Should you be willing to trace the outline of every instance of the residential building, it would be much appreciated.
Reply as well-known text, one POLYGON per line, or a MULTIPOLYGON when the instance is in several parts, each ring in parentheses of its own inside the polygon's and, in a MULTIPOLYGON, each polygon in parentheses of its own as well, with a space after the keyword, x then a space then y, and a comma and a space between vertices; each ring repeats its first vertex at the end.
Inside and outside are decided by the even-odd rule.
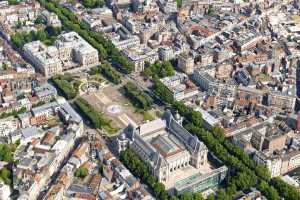
POLYGON ((199 91, 195 84, 192 83, 188 78, 186 74, 181 73, 177 73, 173 76, 167 77, 160 79, 160 80, 169 90, 173 96, 173 99, 177 101, 183 100, 194 96, 198 94, 200 92, 199 91))
POLYGON ((61 27, 61 23, 58 17, 55 13, 47 11, 48 10, 43 10, 41 14, 46 20, 48 26, 59 27, 61 27))
POLYGON ((5 184, 1 181, 0 184, 0 199, 3 200, 7 200, 11 198, 9 197, 11 193, 10 188, 9 186, 5 184))
POLYGON ((54 86, 53 86, 49 84, 46 84, 33 88, 34 93, 35 97, 36 95, 40 101, 48 102, 53 99, 57 96, 57 92, 54 86))
POLYGON ((168 46, 161 46, 163 47, 159 47, 158 52, 160 60, 164 61, 168 61, 174 58, 175 58, 175 56, 174 52, 172 48, 168 46))
POLYGON ((135 68, 134 70, 135 72, 139 72, 143 71, 145 66, 145 62, 150 62, 148 63, 152 64, 159 59, 159 57, 157 51, 157 50, 152 49, 144 45, 141 45, 136 47, 128 49, 125 49, 121 52, 132 62, 133 62, 135 68))
POLYGON ((3 119, 0 119, 0 135, 1 137, 5 136, 3 137, 10 135, 8 134, 18 129, 19 125, 18 119, 13 116, 11 116, 3 119))
POLYGON ((234 85, 227 84, 222 83, 218 80, 206 72, 202 72, 201 70, 195 70, 194 75, 193 73, 193 78, 200 87, 202 90, 206 91, 210 94, 215 94, 216 96, 228 98, 233 98, 236 93, 236 86, 234 85))
POLYGON ((162 11, 167 14, 176 13, 177 11, 177 2, 174 0, 159 0, 158 3, 159 6, 162 11))
POLYGON ((194 72, 194 58, 188 54, 184 53, 178 56, 178 68, 184 72, 184 73, 191 74, 194 72))
MULTIPOLYGON (((21 142, 19 149, 15 153, 15 159, 21 160, 20 161, 17 166, 13 168, 13 188, 20 193, 19 199, 36 200, 49 182, 54 173, 58 172, 62 163, 67 157, 74 146, 77 138, 83 135, 83 123, 81 118, 64 99, 57 99, 57 101, 49 103, 39 107, 33 111, 33 115, 43 114, 44 113, 51 115, 60 115, 59 119, 61 120, 62 126, 58 125, 47 130, 46 131, 40 127, 33 126, 15 131, 11 135, 12 142, 15 142, 19 138, 21 142)), ((64 188, 58 185, 49 190, 47 197, 56 199, 60 199, 63 194, 64 188)))

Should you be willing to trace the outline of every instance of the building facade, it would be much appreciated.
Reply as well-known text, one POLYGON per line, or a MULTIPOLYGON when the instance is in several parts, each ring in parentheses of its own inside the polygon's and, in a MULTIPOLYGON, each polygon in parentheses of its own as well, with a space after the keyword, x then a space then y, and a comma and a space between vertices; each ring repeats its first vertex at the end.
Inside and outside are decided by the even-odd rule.
POLYGON ((73 68, 94 66, 98 64, 99 60, 97 50, 82 38, 75 32, 70 32, 59 35, 55 42, 54 46, 48 46, 44 45, 41 41, 35 41, 25 44, 23 48, 25 56, 29 59, 32 63, 44 76, 49 77, 60 73, 65 70, 73 68))
POLYGON ((193 57, 190 56, 186 54, 181 54, 180 56, 179 54, 178 61, 178 68, 180 69, 184 72, 188 74, 192 74, 194 71, 194 61, 193 57))
POLYGON ((121 137, 117 139, 118 148, 119 152, 128 146, 136 152, 149 166, 154 176, 161 182, 165 182, 172 178, 172 172, 176 171, 177 169, 186 167, 191 165, 198 168, 207 163, 207 158, 208 148, 195 136, 194 136, 184 129, 179 122, 175 120, 170 112, 166 112, 163 118, 152 121, 142 125, 138 128, 128 127, 121 137))

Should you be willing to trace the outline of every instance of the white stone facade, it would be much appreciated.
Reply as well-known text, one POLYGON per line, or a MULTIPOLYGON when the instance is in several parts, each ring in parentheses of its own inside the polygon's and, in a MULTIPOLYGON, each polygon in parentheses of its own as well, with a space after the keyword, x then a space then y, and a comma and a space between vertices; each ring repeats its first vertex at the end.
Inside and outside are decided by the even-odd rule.
POLYGON ((70 32, 59 35, 57 39, 54 46, 50 46, 48 47, 40 41, 36 41, 25 44, 23 48, 24 49, 24 53, 27 57, 38 70, 44 75, 48 77, 58 74, 67 69, 74 68, 74 65, 70 64, 74 62, 78 64, 76 67, 87 67, 97 65, 99 61, 98 54, 97 50, 88 43, 75 32, 70 32))
POLYGON ((117 147, 119 152, 128 147, 135 151, 149 166, 153 175, 162 183, 168 182, 172 177, 172 173, 180 169, 192 166, 198 169, 202 166, 207 164, 207 158, 208 150, 204 143, 198 140, 198 138, 192 135, 186 130, 183 128, 178 120, 175 120, 170 112, 166 112, 163 118, 152 121, 142 125, 140 127, 134 128, 130 126, 125 130, 124 134, 122 134, 116 139, 117 147))

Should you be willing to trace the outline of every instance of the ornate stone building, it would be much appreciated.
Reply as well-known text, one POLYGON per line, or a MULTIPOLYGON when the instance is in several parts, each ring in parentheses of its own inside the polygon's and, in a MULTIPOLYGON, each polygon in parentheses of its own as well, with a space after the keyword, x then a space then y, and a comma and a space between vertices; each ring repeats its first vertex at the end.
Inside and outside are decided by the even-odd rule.
POLYGON ((152 173, 160 182, 164 183, 172 179, 172 174, 177 170, 191 166, 198 169, 202 166, 207 164, 207 158, 208 150, 204 143, 200 141, 196 136, 194 136, 181 126, 181 122, 182 120, 178 114, 174 118, 169 111, 164 114, 162 118, 144 124, 136 128, 130 125, 123 132, 116 140, 117 148, 119 152, 120 152, 128 147, 135 151, 149 166, 152 173))

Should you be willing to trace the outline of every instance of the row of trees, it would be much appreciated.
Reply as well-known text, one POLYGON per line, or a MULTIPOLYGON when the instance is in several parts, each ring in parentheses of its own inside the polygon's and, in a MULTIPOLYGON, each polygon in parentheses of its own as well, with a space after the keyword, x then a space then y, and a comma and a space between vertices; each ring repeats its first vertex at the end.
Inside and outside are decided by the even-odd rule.
POLYGON ((115 84, 117 84, 121 83, 121 77, 119 73, 113 68, 112 68, 111 64, 107 62, 103 62, 103 65, 102 63, 99 69, 101 74, 105 77, 110 81, 115 84))
POLYGON ((107 59, 111 59, 115 66, 117 66, 120 71, 124 73, 131 73, 134 69, 134 64, 121 54, 114 46, 111 42, 104 38, 104 36, 100 33, 95 32, 90 30, 89 26, 83 21, 78 19, 72 11, 59 5, 59 3, 55 1, 45 0, 39 0, 40 4, 48 10, 57 14, 65 28, 76 32, 94 47, 98 50, 100 60, 104 61, 107 59))
POLYGON ((150 109, 153 102, 151 98, 151 97, 141 90, 134 84, 131 82, 127 82, 129 83, 125 84, 123 88, 124 88, 125 94, 131 101, 134 106, 141 109, 145 110, 149 110, 150 109))
POLYGON ((150 65, 150 63, 146 63, 145 66, 144 75, 148 76, 149 77, 154 77, 163 78, 169 76, 171 76, 175 74, 175 71, 170 61, 156 61, 154 64, 150 65))
POLYGON ((118 51, 115 50, 111 53, 113 53, 111 58, 112 58, 113 63, 117 68, 119 71, 125 74, 129 74, 134 70, 134 66, 132 62, 125 57, 121 55, 122 54, 118 51))
POLYGON ((73 78, 69 76, 65 75, 56 75, 51 78, 51 79, 54 84, 62 93, 65 98, 69 100, 74 98, 78 95, 79 91, 79 86, 77 83, 76 85, 72 84, 73 78))
POLYGON ((164 102, 168 104, 172 104, 174 101, 174 100, 173 96, 171 92, 158 78, 154 78, 153 81, 153 88, 152 88, 155 94, 159 96, 164 102))
POLYGON ((109 126, 110 128, 110 121, 104 117, 103 113, 100 112, 95 110, 94 107, 89 104, 86 100, 82 98, 79 98, 75 100, 75 104, 79 109, 85 117, 87 117, 94 127, 98 129, 104 128, 105 126, 109 126))
POLYGON ((90 8, 94 8, 103 7, 105 5, 105 1, 103 0, 81 0, 81 3, 85 6, 83 7, 90 8))
POLYGON ((109 62, 104 61, 100 66, 94 67, 89 71, 89 74, 93 75, 100 74, 100 73, 106 78, 110 81, 115 84, 117 84, 121 83, 121 77, 119 73, 113 68, 112 67, 109 62))
MULTIPOLYGON (((236 157, 230 154, 222 144, 215 138, 211 132, 203 129, 203 128, 196 126, 192 123, 188 123, 185 127, 188 131, 196 135, 199 139, 205 143, 209 150, 223 162, 229 169, 229 175, 227 179, 225 192, 220 191, 217 195, 221 195, 223 199, 232 199, 236 192, 242 190, 248 190, 252 187, 256 187, 262 180, 258 178, 254 171, 250 169, 240 160, 236 157)), ((278 192, 271 187, 268 187, 268 190, 273 192, 271 195, 279 197, 278 192)))
POLYGON ((180 101, 181 102, 174 102, 173 104, 173 108, 177 110, 178 110, 179 113, 186 118, 186 120, 190 121, 192 123, 196 126, 201 127, 203 125, 203 121, 202 114, 199 112, 194 110, 194 109, 187 107, 184 103, 180 101))
POLYGON ((278 178, 273 178, 270 183, 279 193, 281 197, 282 197, 286 200, 299 200, 300 198, 300 194, 298 190, 294 187, 284 182, 282 179, 278 178))
POLYGON ((198 193, 193 194, 187 193, 184 194, 178 197, 168 195, 164 185, 162 183, 158 182, 156 178, 150 173, 149 169, 145 163, 140 159, 136 153, 129 149, 124 150, 126 151, 121 152, 120 159, 129 170, 136 176, 140 178, 142 182, 146 183, 152 191, 153 195, 158 199, 163 200, 203 200, 203 197, 198 193))
POLYGON ((213 135, 226 149, 230 154, 236 157, 240 160, 249 168, 255 172, 258 177, 265 181, 269 181, 270 179, 270 175, 268 171, 265 167, 261 165, 257 165, 242 149, 235 145, 225 138, 224 130, 219 127, 213 127, 209 130, 213 135))
POLYGON ((44 29, 40 29, 36 31, 33 30, 29 32, 19 32, 13 35, 12 34, 11 40, 14 45, 18 48, 22 48, 25 44, 34 41, 39 40, 43 42, 47 45, 49 45, 53 44, 58 34, 59 35, 61 32, 61 28, 51 27, 53 26, 49 26, 44 29))
POLYGON ((201 115, 202 114, 188 107, 181 102, 174 102, 171 94, 168 94, 169 90, 157 79, 153 79, 155 93, 161 97, 163 101, 171 105, 174 109, 178 110, 180 114, 184 116, 189 123, 185 126, 190 132, 198 136, 216 156, 226 164, 229 168, 230 175, 226 182, 226 188, 219 191, 216 198, 219 199, 232 199, 232 198, 238 190, 247 190, 255 186, 259 186, 263 194, 269 199, 279 199, 279 195, 275 188, 265 183, 269 181, 270 176, 266 168, 260 165, 256 165, 242 150, 225 139, 222 129, 215 127, 209 130, 204 130, 202 127, 203 120, 201 115))
POLYGON ((227 181, 227 185, 226 190, 220 190, 217 197, 224 199, 231 199, 237 190, 246 190, 255 185, 268 199, 279 200, 281 196, 287 199, 293 200, 299 198, 299 194, 295 188, 289 185, 284 183, 281 179, 277 178, 270 181, 270 175, 267 169, 261 165, 254 163, 244 151, 232 143, 224 137, 223 129, 218 127, 214 127, 209 130, 202 129, 199 123, 202 120, 200 115, 192 115, 193 110, 185 105, 181 102, 174 102, 173 107, 179 111, 185 118, 191 122, 186 127, 189 131, 195 134, 207 145, 210 150, 230 168, 231 176, 227 181), (294 195, 283 195, 286 194, 292 194, 294 195), (286 188, 281 190, 278 188, 286 188), (282 187, 283 184, 286 187, 282 187))

